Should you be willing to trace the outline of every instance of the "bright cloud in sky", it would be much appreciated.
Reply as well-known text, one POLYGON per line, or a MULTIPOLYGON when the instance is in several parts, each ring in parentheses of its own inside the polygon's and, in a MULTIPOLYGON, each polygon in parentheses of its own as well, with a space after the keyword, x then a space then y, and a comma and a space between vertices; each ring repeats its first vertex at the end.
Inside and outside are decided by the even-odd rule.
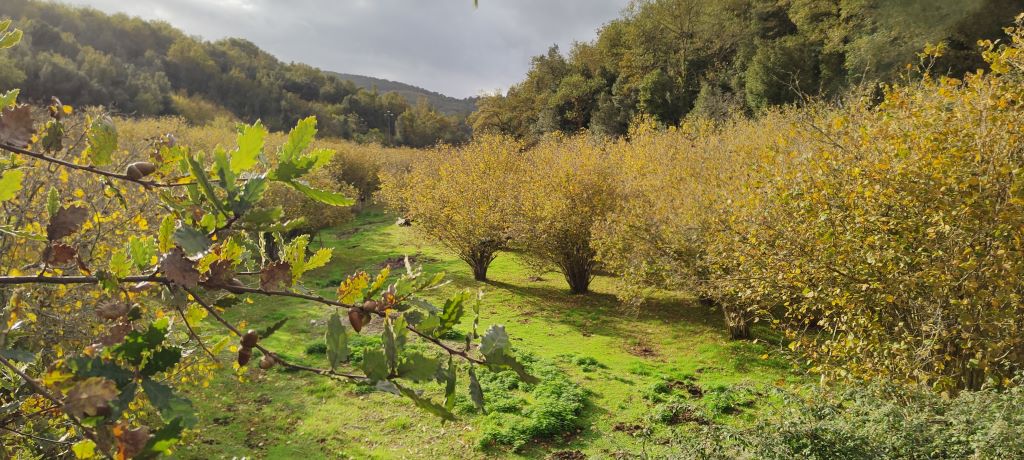
POLYGON ((481 0, 479 8, 474 8, 470 0, 154 0, 64 0, 68 3, 91 6, 107 12, 122 12, 143 18, 164 20, 192 35, 211 40, 227 37, 246 38, 284 61, 303 62, 327 70, 378 77, 405 82, 458 97, 470 96, 505 88, 523 78, 532 56, 544 53, 549 45, 557 44, 565 50, 575 41, 591 41, 601 25, 618 16, 629 0, 481 0))

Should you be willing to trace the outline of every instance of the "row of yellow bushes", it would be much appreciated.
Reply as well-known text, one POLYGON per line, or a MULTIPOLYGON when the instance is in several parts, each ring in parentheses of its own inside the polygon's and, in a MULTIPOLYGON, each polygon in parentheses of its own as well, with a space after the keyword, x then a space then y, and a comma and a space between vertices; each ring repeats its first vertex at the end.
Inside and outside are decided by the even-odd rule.
MULTIPOLYGON (((404 170, 420 152, 414 149, 385 147, 374 144, 359 144, 338 139, 317 139, 312 148, 325 148, 336 152, 331 162, 313 173, 308 179, 317 188, 345 194, 357 200, 357 207, 367 203, 379 188, 379 177, 385 171, 404 170)), ((196 151, 212 152, 217 146, 227 147, 235 145, 237 133, 235 122, 222 118, 204 125, 195 125, 181 118, 123 119, 116 120, 121 146, 132 156, 145 157, 155 141, 166 135, 173 136, 175 141, 196 151)), ((350 218, 351 208, 329 206, 311 199, 288 187, 272 183, 265 198, 267 206, 282 206, 287 216, 302 216, 305 222, 298 230, 310 232, 336 225, 350 218)), ((272 152, 285 142, 286 133, 272 132, 267 135, 265 152, 272 152)))
POLYGON ((622 274, 624 298, 639 298, 647 288, 686 289, 721 306, 733 337, 748 337, 751 323, 764 320, 780 329, 824 377, 885 377, 952 390, 1007 385, 1024 363, 1024 82, 1024 33, 1012 29, 1009 45, 983 44, 991 69, 960 80, 937 78, 886 88, 884 100, 854 94, 841 104, 819 104, 770 112, 754 120, 741 119, 718 125, 695 120, 664 132, 637 122, 627 141, 603 141, 586 136, 550 138, 529 149, 509 138, 482 137, 462 149, 441 149, 415 163, 408 174, 385 174, 383 194, 426 232, 469 262, 480 280, 498 251, 514 249, 561 269, 573 292, 584 292, 597 267, 622 274))

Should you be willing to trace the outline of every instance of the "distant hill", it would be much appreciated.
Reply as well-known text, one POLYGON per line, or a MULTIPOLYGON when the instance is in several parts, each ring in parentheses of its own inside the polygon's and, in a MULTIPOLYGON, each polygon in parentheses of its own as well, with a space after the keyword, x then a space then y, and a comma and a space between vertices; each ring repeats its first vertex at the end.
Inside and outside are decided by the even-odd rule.
POLYGON ((427 97, 429 104, 440 112, 449 115, 466 116, 476 110, 477 97, 459 99, 415 86, 400 82, 360 75, 349 74, 326 71, 325 73, 337 76, 342 79, 352 81, 356 86, 371 91, 375 86, 381 93, 396 92, 403 96, 410 104, 415 105, 421 96, 427 97))
POLYGON ((47 103, 52 96, 75 106, 102 105, 119 114, 146 117, 178 114, 199 125, 225 114, 246 122, 260 120, 273 131, 287 130, 301 118, 317 115, 320 135, 369 142, 416 147, 463 142, 470 134, 463 120, 473 104, 405 85, 375 79, 379 94, 359 87, 350 75, 339 78, 305 64, 284 62, 247 40, 232 37, 208 42, 191 36, 165 22, 149 21, 121 14, 110 15, 94 9, 41 0, 0 0, 0 19, 11 18, 15 27, 23 30, 25 39, 19 46, 0 53, 0 91, 21 87, 20 101, 47 103), (422 111, 414 105, 420 93, 439 106, 422 111), (400 93, 387 95, 392 88, 400 93), (450 116, 444 112, 462 113, 450 116))

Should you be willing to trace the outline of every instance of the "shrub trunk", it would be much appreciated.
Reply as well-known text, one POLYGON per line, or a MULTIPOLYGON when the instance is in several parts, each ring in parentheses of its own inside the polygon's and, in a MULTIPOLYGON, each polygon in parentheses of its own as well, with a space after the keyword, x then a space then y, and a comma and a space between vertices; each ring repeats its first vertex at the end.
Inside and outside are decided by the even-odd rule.
POLYGON ((585 294, 589 292, 589 285, 593 277, 593 272, 594 264, 592 255, 588 254, 567 254, 559 265, 562 272, 570 288, 571 294, 585 294))
POLYGON ((497 252, 493 245, 483 244, 479 244, 468 251, 462 258, 471 267, 475 281, 487 281, 487 273, 490 263, 496 258, 497 252))
POLYGON ((724 315, 725 323, 730 335, 730 338, 734 340, 745 340, 751 337, 750 325, 752 321, 749 313, 746 309, 729 306, 725 303, 721 303, 709 298, 702 298, 701 303, 711 307, 719 305, 724 315))

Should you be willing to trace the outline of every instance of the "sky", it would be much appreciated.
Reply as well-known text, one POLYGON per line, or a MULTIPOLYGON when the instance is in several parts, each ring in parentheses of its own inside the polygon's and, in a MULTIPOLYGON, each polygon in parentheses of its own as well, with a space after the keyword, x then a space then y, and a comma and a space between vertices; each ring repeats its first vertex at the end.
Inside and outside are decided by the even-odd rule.
POLYGON ((66 3, 90 6, 106 12, 121 12, 147 19, 164 20, 188 34, 211 40, 227 37, 246 38, 286 62, 303 62, 325 70, 364 75, 404 82, 456 97, 467 97, 503 90, 524 78, 532 56, 544 53, 554 43, 566 52, 574 41, 591 41, 600 26, 618 16, 630 0, 481 0, 478 9, 469 0, 62 0, 66 3))

